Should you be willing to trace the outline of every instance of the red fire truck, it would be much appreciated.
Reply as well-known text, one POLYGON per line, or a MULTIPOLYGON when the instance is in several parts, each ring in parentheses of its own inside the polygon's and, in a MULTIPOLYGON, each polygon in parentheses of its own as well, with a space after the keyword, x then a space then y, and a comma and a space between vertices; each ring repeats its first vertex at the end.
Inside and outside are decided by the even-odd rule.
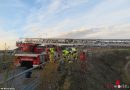
POLYGON ((41 44, 28 43, 20 42, 16 42, 16 46, 19 48, 16 49, 15 58, 15 65, 17 66, 21 66, 25 67, 30 65, 30 64, 34 66, 37 66, 42 63, 47 61, 48 60, 48 56, 46 52, 45 53, 45 48, 47 47, 43 46, 39 45, 41 44))

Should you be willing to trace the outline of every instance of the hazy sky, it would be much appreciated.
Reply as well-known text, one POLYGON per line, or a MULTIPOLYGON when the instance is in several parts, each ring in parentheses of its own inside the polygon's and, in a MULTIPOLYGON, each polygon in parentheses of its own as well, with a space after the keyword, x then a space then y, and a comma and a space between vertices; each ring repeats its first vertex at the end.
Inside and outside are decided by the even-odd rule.
POLYGON ((1 35, 0 42, 0 48, 1 50, 4 46, 5 41, 6 42, 10 49, 15 46, 15 43, 18 38, 25 37, 61 37, 82 38, 130 38, 130 33, 129 29, 130 29, 129 25, 130 21, 130 0, 0 0, 0 37, 1 35))

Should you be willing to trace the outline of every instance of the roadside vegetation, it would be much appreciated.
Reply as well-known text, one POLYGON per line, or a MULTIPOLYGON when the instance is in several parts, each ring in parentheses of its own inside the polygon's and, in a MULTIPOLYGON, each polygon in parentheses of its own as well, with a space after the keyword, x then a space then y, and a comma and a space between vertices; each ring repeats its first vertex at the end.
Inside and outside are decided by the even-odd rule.
MULTIPOLYGON (((8 79, 11 72, 15 67, 13 63, 14 59, 14 57, 12 53, 8 53, 8 48, 5 47, 5 50, 1 51, 0 58, 0 82, 6 81, 8 79)), ((0 86, 2 87, 1 84, 0 86)))
MULTIPOLYGON (((62 71, 58 71, 59 64, 58 63, 48 63, 43 70, 41 74, 41 83, 38 87, 38 90, 109 90, 112 88, 108 88, 104 85, 111 84, 116 85, 116 80, 120 80, 121 82, 121 84, 125 84, 130 85, 129 79, 130 81, 130 77, 129 73, 124 69, 126 64, 130 61, 130 60, 125 58, 128 56, 130 56, 130 51, 128 50, 122 50, 114 49, 112 50, 107 50, 93 51, 92 50, 91 55, 88 56, 88 60, 86 68, 86 73, 82 73, 81 70, 80 62, 75 62, 70 65, 68 64, 65 65, 63 70, 62 71), (127 74, 125 73, 127 72, 127 74)), ((125 89, 128 90, 130 89, 125 89)))

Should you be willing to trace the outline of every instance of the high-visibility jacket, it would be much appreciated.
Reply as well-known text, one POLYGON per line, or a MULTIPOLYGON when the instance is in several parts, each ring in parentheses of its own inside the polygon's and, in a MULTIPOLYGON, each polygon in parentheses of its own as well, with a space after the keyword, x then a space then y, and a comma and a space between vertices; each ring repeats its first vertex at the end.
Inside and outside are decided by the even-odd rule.
POLYGON ((50 53, 49 56, 50 62, 54 62, 54 54, 50 53))
POLYGON ((74 53, 73 56, 75 58, 77 58, 77 53, 74 53))
POLYGON ((54 55, 50 54, 50 62, 51 62, 55 61, 53 60, 53 56, 54 55))
POLYGON ((50 52, 49 56, 50 62, 54 62, 54 48, 50 48, 50 52))
POLYGON ((69 51, 67 50, 63 50, 63 55, 65 63, 66 62, 69 60, 69 51))
POLYGON ((65 50, 63 50, 63 54, 65 55, 68 55, 69 53, 69 51, 65 50))
POLYGON ((72 51, 77 51, 76 48, 72 48, 72 51))
POLYGON ((50 51, 53 55, 54 53, 54 48, 50 48, 50 51))

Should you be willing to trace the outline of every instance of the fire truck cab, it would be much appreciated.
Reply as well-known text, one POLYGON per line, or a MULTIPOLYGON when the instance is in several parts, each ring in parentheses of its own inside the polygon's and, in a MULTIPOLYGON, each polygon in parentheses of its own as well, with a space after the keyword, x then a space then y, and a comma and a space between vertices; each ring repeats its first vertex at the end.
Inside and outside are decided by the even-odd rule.
POLYGON ((28 43, 20 42, 16 42, 16 46, 18 47, 15 54, 15 64, 16 66, 29 67, 27 66, 32 65, 34 67, 40 65, 42 63, 47 61, 48 60, 47 55, 45 51, 45 47, 43 46, 38 45, 40 44, 28 43))

